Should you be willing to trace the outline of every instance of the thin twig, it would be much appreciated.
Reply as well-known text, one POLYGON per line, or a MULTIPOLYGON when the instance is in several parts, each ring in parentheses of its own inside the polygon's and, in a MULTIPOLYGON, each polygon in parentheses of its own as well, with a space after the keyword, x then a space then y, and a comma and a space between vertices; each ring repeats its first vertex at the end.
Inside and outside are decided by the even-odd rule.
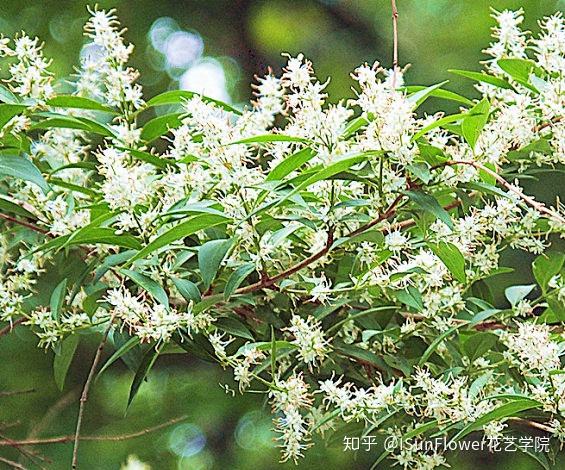
POLYGON ((35 231, 39 233, 46 234, 48 234, 49 231, 34 224, 23 220, 18 219, 2 213, 0 213, 0 218, 1 218, 8 221, 25 227, 35 231))
POLYGON ((537 201, 531 197, 525 194, 518 188, 507 182, 505 179, 489 168, 479 163, 471 161, 463 161, 457 160, 455 161, 449 161, 444 164, 454 166, 452 165, 462 164, 472 166, 477 169, 483 171, 496 179, 496 181, 508 191, 515 194, 529 206, 544 214, 560 223, 565 224, 565 218, 556 212, 548 208, 543 204, 537 201))
MULTIPOLYGON (((292 275, 321 258, 331 251, 333 243, 333 238, 330 233, 326 244, 322 249, 282 272, 272 277, 265 277, 256 283, 237 289, 233 294, 245 294, 259 290, 272 287, 275 283, 292 275)), ((398 196, 386 210, 372 221, 349 233, 346 237, 352 237, 364 232, 395 214, 397 206, 404 196, 398 196)))
POLYGON ((25 321, 26 321, 26 317, 22 317, 17 320, 13 322, 12 322, 7 326, 0 330, 0 337, 10 333, 14 328, 25 321))
POLYGON ((521 423, 522 424, 526 425, 533 428, 538 429, 551 434, 554 434, 555 430, 553 428, 542 423, 522 418, 516 417, 510 417, 509 420, 521 423))
POLYGON ((98 347, 91 367, 81 395, 74 439, 74 443, 72 459, 72 469, 75 470, 78 464, 78 450, 80 438, 80 434, 84 412, 85 406, 88 399, 89 390, 101 358, 102 353, 108 338, 109 333, 112 327, 113 319, 112 315, 110 322, 98 347))
POLYGON ((33 389, 24 389, 24 390, 4 391, 0 391, 0 398, 13 396, 16 395, 21 395, 26 394, 33 393, 37 390, 33 389))
MULTIPOLYGON (((181 416, 155 426, 131 433, 112 436, 78 436, 79 440, 84 441, 110 441, 114 442, 127 440, 143 436, 150 433, 160 430, 186 420, 188 416, 181 416)), ((62 444, 72 442, 77 438, 77 434, 61 436, 47 438, 30 439, 20 440, 0 440, 0 447, 4 447, 8 446, 13 447, 56 444, 62 444)))
POLYGON ((8 465, 13 468, 20 470, 27 470, 27 468, 23 466, 18 463, 13 461, 6 458, 0 457, 0 462, 2 462, 8 465))
MULTIPOLYGON (((26 458, 43 470, 45 469, 40 462, 46 462, 47 460, 46 458, 36 452, 15 446, 14 446, 17 451, 21 454, 21 456, 26 458)), ((13 443, 15 441, 2 434, 0 434, 0 438, 1 438, 9 443, 13 443)))
POLYGON ((391 0, 392 14, 393 36, 393 68, 392 89, 396 88, 397 74, 399 61, 398 60, 398 12, 396 4, 396 0, 391 0))

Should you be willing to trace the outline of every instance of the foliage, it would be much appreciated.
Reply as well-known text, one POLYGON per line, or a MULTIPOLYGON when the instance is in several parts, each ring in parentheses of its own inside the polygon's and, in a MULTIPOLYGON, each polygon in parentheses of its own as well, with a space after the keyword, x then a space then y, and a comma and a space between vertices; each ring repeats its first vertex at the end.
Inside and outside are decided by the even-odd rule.
MULTIPOLYGON (((483 73, 456 72, 477 81, 482 97, 474 102, 440 87, 404 87, 402 70, 363 65, 354 70, 357 99, 326 105, 325 84, 316 81, 311 64, 301 55, 290 57, 281 77, 260 77, 254 104, 242 110, 192 93, 166 92, 145 102, 137 71, 126 64, 134 46, 125 43, 114 13, 94 10, 84 30, 95 46, 76 71, 74 94, 60 94, 38 41, 23 34, 11 41, 0 39, 0 52, 12 78, 0 90, 2 259, 0 319, 6 322, 24 321, 37 334, 40 346, 55 349, 55 381, 61 389, 81 335, 121 331, 123 339, 100 373, 120 359, 135 372, 128 403, 132 401, 160 355, 178 349, 232 368, 241 393, 253 386, 269 397, 284 459, 298 459, 310 445, 313 433, 372 432, 410 437, 444 434, 456 441, 479 429, 493 443, 514 420, 543 429, 555 437, 549 458, 564 440, 565 378, 562 367, 565 284, 564 255, 550 245, 565 232, 563 206, 548 207, 522 191, 517 181, 565 164, 565 123, 563 119, 565 76, 565 24, 559 14, 544 20, 541 36, 533 39, 520 30, 521 12, 497 12, 498 25, 483 73), (511 248, 538 255, 532 267, 537 285, 515 285, 505 291, 511 308, 495 309, 487 284, 492 277, 508 271, 499 264, 500 253, 511 248), (418 117, 417 108, 431 95, 465 104, 458 114, 418 117)), ((432 468, 445 463, 443 455, 398 451, 390 455, 407 468, 432 468)))

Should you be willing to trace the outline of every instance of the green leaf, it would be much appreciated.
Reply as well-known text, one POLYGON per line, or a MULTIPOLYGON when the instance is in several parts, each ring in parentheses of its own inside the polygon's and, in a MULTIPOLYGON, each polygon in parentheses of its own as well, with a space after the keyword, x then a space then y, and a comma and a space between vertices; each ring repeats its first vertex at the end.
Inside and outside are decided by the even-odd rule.
POLYGON ((219 329, 229 334, 250 340, 250 341, 254 341, 254 337, 246 326, 240 321, 234 318, 230 317, 220 317, 214 322, 214 326, 219 329))
POLYGON ((510 58, 506 59, 500 59, 496 62, 500 68, 511 77, 519 83, 533 91, 538 91, 530 82, 530 76, 538 69, 535 63, 531 60, 514 58, 510 58))
POLYGON ((140 343, 140 340, 138 336, 133 336, 126 342, 117 350, 112 355, 106 362, 97 374, 97 378, 102 375, 103 372, 108 369, 108 367, 140 343))
POLYGON ((121 269, 118 271, 128 277, 138 285, 151 294, 152 297, 158 302, 168 308, 169 306, 169 300, 167 295, 165 291, 161 285, 151 278, 145 275, 131 270, 125 269, 121 269))
POLYGON ((23 156, 11 155, 6 155, 0 154, 0 176, 10 176, 16 178, 25 180, 33 183, 40 187, 45 193, 50 190, 49 186, 36 166, 29 160, 23 156))
POLYGON ((438 243, 427 243, 428 246, 436 256, 438 256, 448 269, 455 279, 462 283, 466 283, 465 262, 465 258, 457 247, 451 243, 442 241, 438 243))
POLYGON ((170 166, 176 166, 176 163, 174 161, 163 158, 157 155, 152 154, 148 152, 132 149, 125 147, 116 147, 119 149, 128 152, 132 156, 137 159, 153 165, 157 167, 162 169, 166 168, 170 166))
POLYGON ((505 289, 505 296, 513 307, 514 307, 530 293, 535 287, 534 283, 533 285, 518 285, 509 287, 505 289))
POLYGON ((273 181, 282 180, 286 176, 313 158, 316 154, 316 152, 310 148, 305 148, 287 157, 283 160, 274 168, 270 172, 267 176, 266 181, 273 181))
POLYGON ((555 251, 551 251, 537 257, 532 264, 533 273, 536 280, 544 292, 547 290, 548 284, 551 279, 560 272, 565 262, 565 254, 555 251))
POLYGON ((415 141, 424 135, 431 130, 462 119, 466 116, 464 113, 458 113, 460 114, 449 115, 439 119, 428 125, 423 128, 413 136, 411 140, 415 141))
POLYGON ((79 340, 79 336, 76 334, 72 334, 61 343, 61 348, 59 353, 55 355, 53 364, 54 380, 59 390, 63 390, 68 370, 74 356, 79 340))
POLYGON ((152 241, 129 260, 128 265, 138 259, 144 258, 151 253, 178 240, 204 229, 224 223, 230 220, 229 218, 217 215, 207 213, 192 217, 185 221, 175 226, 152 241))
POLYGON ((31 129, 67 128, 81 130, 101 135, 107 137, 115 137, 114 132, 106 125, 84 117, 73 117, 55 113, 40 113, 36 115, 47 118, 32 125, 31 129))
POLYGON ((148 143, 166 134, 171 130, 181 126, 182 125, 182 121, 180 117, 183 113, 170 113, 152 119, 143 126, 141 134, 141 139, 148 143))
POLYGON ((416 108, 426 100, 430 96, 431 96, 434 91, 436 91, 444 85, 450 81, 446 80, 443 82, 426 87, 425 87, 418 91, 408 96, 407 98, 409 102, 413 103, 415 108, 416 108))
POLYGON ((56 286, 51 295, 50 300, 50 307, 51 315, 57 322, 60 318, 60 316, 62 307, 66 293, 68 280, 65 278, 56 286))
POLYGON ((85 97, 70 95, 59 95, 48 100, 47 104, 51 106, 63 108, 73 108, 86 109, 107 112, 116 114, 115 110, 96 101, 85 97))
POLYGON ((367 152, 353 156, 342 158, 327 166, 323 167, 297 186, 294 190, 285 197, 285 199, 306 188, 319 181, 331 178, 331 177, 348 169, 355 164, 366 161, 368 156, 376 153, 374 152, 367 152))
POLYGON ((232 106, 219 100, 202 95, 194 92, 183 90, 171 90, 158 95, 152 98, 147 102, 146 106, 149 107, 165 105, 180 104, 185 103, 183 102, 196 96, 201 98, 205 102, 216 105, 216 106, 234 114, 241 115, 242 113, 232 106))
POLYGON ((222 261, 232 245, 233 241, 232 239, 221 239, 219 240, 212 240, 205 243, 198 249, 198 263, 203 282, 206 288, 209 288, 216 276, 222 261))
POLYGON ((469 71, 454 69, 449 69, 448 72, 458 75, 477 81, 489 84, 500 88, 509 89, 513 89, 512 85, 505 80, 501 79, 501 78, 486 74, 487 73, 469 71))
POLYGON ((339 346, 334 346, 334 350, 339 353, 345 356, 350 357, 363 362, 374 365, 381 370, 389 370, 389 368, 382 358, 378 356, 374 352, 356 346, 343 344, 339 346))
POLYGON ((449 228, 453 228, 453 224, 451 218, 449 214, 439 203, 434 197, 426 193, 421 190, 414 190, 412 191, 407 191, 406 193, 412 201, 424 210, 428 212, 436 217, 446 224, 449 228))
MULTIPOLYGON (((429 92, 429 96, 448 100, 462 103, 467 105, 471 105, 474 103, 472 101, 454 92, 448 90, 438 89, 434 89, 429 92)), ((413 93, 418 92, 427 88, 426 86, 416 85, 412 85, 402 88, 409 93, 413 93)))
POLYGON ((15 116, 22 113, 27 107, 26 105, 18 104, 0 104, 0 129, 7 123, 15 116))
POLYGON ((493 410, 480 417, 460 430, 451 440, 450 442, 454 442, 464 437, 472 432, 481 428, 492 421, 499 420, 506 417, 513 416, 520 412, 535 408, 542 407, 541 403, 532 399, 519 398, 499 406, 493 410))
POLYGON ((35 219, 36 217, 35 215, 17 204, 5 198, 4 196, 0 195, 0 211, 9 213, 21 216, 30 219, 35 219))
POLYGON ((198 303, 201 299, 201 295, 200 291, 196 285, 192 282, 186 279, 172 277, 171 280, 179 292, 182 296, 187 302, 192 301, 198 303))
POLYGON ((469 110, 466 117, 462 120, 461 128, 464 138, 473 150, 479 137, 481 132, 488 120, 490 107, 490 103, 486 98, 484 98, 469 110))
POLYGON ((311 141, 304 138, 291 136, 280 134, 266 134, 264 135, 260 135, 232 142, 227 145, 244 144, 262 143, 277 142, 297 142, 308 143, 311 141))
POLYGON ((0 84, 0 101, 10 104, 18 103, 18 99, 8 88, 3 85, 0 84))
POLYGON ((238 288, 248 275, 255 271, 255 267, 254 263, 245 263, 237 268, 230 276, 228 280, 224 289, 224 299, 228 300, 235 290, 238 288))
MULTIPOLYGON (((140 243, 134 236, 127 234, 121 234, 117 235, 115 229, 107 227, 92 227, 79 233, 71 240, 69 240, 69 245, 96 244, 101 244, 114 245, 126 248, 135 249, 140 249, 141 247, 140 243)), ((63 239, 70 236, 57 237, 59 239, 63 239)), ((62 240, 63 244, 66 240, 62 240)))
MULTIPOLYGON (((272 350, 273 345, 271 340, 264 342, 246 343, 239 348, 235 355, 238 356, 247 352, 252 349, 256 349, 260 351, 272 350)), ((288 341, 278 340, 276 343, 276 349, 279 350, 285 348, 296 349, 296 345, 288 341)))
POLYGON ((449 329, 436 338, 428 347, 424 353, 421 357, 418 363, 419 366, 425 365, 424 364, 435 351, 440 344, 450 335, 458 329, 464 325, 460 324, 449 329))
POLYGON ((475 332, 463 344, 463 348, 466 354, 469 358, 471 362, 480 357, 490 350, 498 342, 498 335, 488 332, 475 332))
POLYGON ((393 292, 394 296, 402 303, 411 307, 418 311, 423 311, 423 302, 422 297, 420 293, 416 288, 412 286, 408 286, 406 289, 398 291, 393 292))
POLYGON ((346 140, 353 136, 360 129, 368 124, 369 120, 364 116, 359 116, 349 122, 342 136, 342 139, 346 140))
POLYGON ((138 392, 140 387, 145 379, 147 375, 153 366, 159 355, 159 350, 156 348, 150 348, 144 355, 142 359, 141 363, 135 375, 131 386, 129 395, 128 399, 127 408, 128 408, 138 392))

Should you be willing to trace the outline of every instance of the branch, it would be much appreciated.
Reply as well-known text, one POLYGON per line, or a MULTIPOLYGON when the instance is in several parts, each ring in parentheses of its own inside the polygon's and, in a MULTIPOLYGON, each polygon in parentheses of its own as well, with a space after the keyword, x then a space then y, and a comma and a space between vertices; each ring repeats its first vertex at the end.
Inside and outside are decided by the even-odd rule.
POLYGON ((0 329, 0 337, 1 337, 8 334, 16 327, 20 324, 27 320, 26 319, 25 317, 22 317, 17 320, 13 322, 10 322, 10 324, 2 329, 1 331, 0 329))
POLYGON ((82 441, 122 441, 140 437, 145 435, 173 425, 179 422, 186 420, 188 416, 182 416, 180 417, 174 418, 164 423, 132 433, 112 436, 77 436, 76 434, 70 435, 39 439, 11 440, 0 440, 0 447, 6 447, 4 446, 14 447, 40 445, 61 444, 75 441, 77 438, 82 441))
POLYGON ((8 397, 16 395, 20 395, 32 393, 36 391, 35 389, 25 389, 25 390, 5 391, 1 391, 0 394, 0 398, 4 397, 8 397))
MULTIPOLYGON (((245 294, 273 286, 275 283, 292 275, 321 258, 331 251, 333 243, 333 237, 330 232, 325 247, 293 266, 272 277, 265 277, 256 283, 237 289, 233 294, 245 294)), ((352 237, 364 232, 395 214, 397 206, 404 196, 400 195, 393 202, 385 211, 372 221, 349 233, 346 237, 352 237)), ((202 298, 211 297, 212 296, 206 296, 202 298)))
POLYGON ((78 450, 82 423, 85 406, 88 399, 89 390, 97 368, 110 331, 113 323, 113 317, 112 317, 106 330, 103 338, 99 345, 82 392, 80 400, 79 410, 74 438, 74 443, 72 461, 72 466, 73 470, 77 469, 78 461, 78 450))
POLYGON ((27 470, 26 467, 23 466, 18 463, 13 461, 6 458, 0 457, 0 462, 2 462, 11 467, 20 470, 27 470))
POLYGON ((21 220, 2 213, 0 213, 0 218, 1 218, 10 222, 23 226, 39 233, 46 234, 50 233, 49 232, 49 231, 32 223, 21 220))
POLYGON ((529 206, 557 221, 562 224, 565 224, 565 218, 553 210, 547 208, 544 204, 537 201, 531 197, 526 195, 519 189, 507 182, 505 179, 489 168, 482 165, 476 162, 470 161, 449 161, 444 164, 454 166, 452 165, 462 164, 472 166, 477 169, 485 172, 497 180, 496 181, 508 191, 515 194, 529 206))
POLYGON ((393 68, 392 89, 396 88, 398 65, 398 12, 396 4, 396 0, 391 0, 392 13, 393 35, 393 68))

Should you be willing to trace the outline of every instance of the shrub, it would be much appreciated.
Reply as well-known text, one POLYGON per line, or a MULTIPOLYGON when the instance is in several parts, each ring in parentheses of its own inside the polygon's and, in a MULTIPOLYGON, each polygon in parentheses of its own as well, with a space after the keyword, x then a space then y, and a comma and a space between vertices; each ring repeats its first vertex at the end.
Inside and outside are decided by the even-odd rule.
MULTIPOLYGON (((359 66, 352 75, 357 96, 331 105, 309 62, 301 54, 290 58, 280 77, 269 75, 258 79, 255 102, 243 109, 186 91, 168 91, 145 101, 136 70, 126 65, 134 46, 127 44, 113 12, 93 10, 84 30, 93 45, 70 84, 53 78, 39 41, 22 34, 12 40, 0 38, 0 55, 10 78, 0 90, 1 256, 0 321, 27 325, 37 334, 39 346, 55 350, 55 380, 61 388, 78 342, 86 334, 103 336, 85 388, 85 398, 106 346, 116 349, 100 372, 121 358, 134 372, 130 403, 160 354, 181 350, 232 369, 240 393, 252 386, 269 397, 284 459, 298 459, 311 444, 312 434, 363 433, 419 439, 438 433, 456 441, 479 429, 492 444, 516 422, 551 434, 551 455, 564 440, 565 378, 562 367, 565 287, 564 256, 557 243, 565 233, 563 206, 545 204, 524 193, 518 182, 565 164, 565 24, 560 14, 544 19, 537 38, 521 31, 522 12, 495 13, 498 23, 483 72, 454 71, 475 81, 482 98, 473 101, 443 88, 444 83, 428 87, 405 86, 401 69, 385 70, 377 64, 359 66), (531 267, 537 283, 506 288, 507 308, 495 301, 488 287, 493 277, 512 270, 499 264, 504 250, 520 250, 537 256, 531 267), (423 115, 416 110, 429 96, 457 102, 462 108, 455 114, 423 115)), ((405 468, 432 468, 446 463, 442 454, 395 449, 390 456, 405 468)))

